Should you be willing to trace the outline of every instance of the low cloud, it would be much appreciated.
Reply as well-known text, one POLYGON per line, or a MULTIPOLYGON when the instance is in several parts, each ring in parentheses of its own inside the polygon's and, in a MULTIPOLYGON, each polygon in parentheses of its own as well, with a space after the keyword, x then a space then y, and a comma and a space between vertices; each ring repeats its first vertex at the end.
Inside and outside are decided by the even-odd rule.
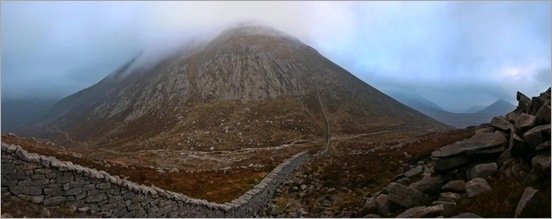
POLYGON ((515 93, 518 89, 530 96, 538 94, 550 86, 550 2, 2 2, 2 98, 25 98, 29 97, 60 98, 92 85, 140 53, 153 59, 167 53, 194 38, 206 38, 226 27, 244 21, 256 21, 264 23, 298 38, 369 84, 385 92, 415 92, 450 110, 460 111, 473 105, 489 104, 500 97, 515 103, 515 93))

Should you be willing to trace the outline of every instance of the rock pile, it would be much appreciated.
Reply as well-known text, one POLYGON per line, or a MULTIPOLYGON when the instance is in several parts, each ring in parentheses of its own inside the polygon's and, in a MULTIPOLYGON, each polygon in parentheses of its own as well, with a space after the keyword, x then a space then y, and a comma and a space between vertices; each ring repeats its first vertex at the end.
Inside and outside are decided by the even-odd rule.
MULTIPOLYGON (((434 165, 417 166, 395 178, 393 182, 380 191, 370 194, 367 198, 364 208, 370 217, 378 216, 419 217, 453 216, 459 212, 454 209, 459 200, 481 196, 493 189, 486 180, 492 177, 521 181, 536 181, 550 178, 550 155, 551 133, 550 116, 551 90, 549 89, 536 97, 530 98, 519 92, 517 94, 518 105, 517 109, 506 115, 493 118, 489 126, 478 129, 473 137, 468 139, 445 146, 431 153, 431 157, 434 161, 434 165), (421 174, 423 178, 408 185, 401 185, 421 174)), ((525 216, 527 206, 531 205, 538 191, 528 186, 520 199, 515 212, 515 217, 521 217, 525 216)), ((468 212, 455 216, 460 217, 473 216, 478 216, 468 212)))

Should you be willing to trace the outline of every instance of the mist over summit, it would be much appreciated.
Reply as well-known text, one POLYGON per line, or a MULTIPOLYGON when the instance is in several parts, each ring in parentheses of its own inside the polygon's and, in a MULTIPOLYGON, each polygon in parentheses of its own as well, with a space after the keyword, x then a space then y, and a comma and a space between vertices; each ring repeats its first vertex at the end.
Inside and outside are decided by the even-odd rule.
POLYGON ((92 145, 126 147, 130 150, 137 144, 144 144, 139 139, 155 139, 153 144, 176 146, 176 142, 192 137, 206 144, 213 139, 224 139, 224 143, 216 140, 216 146, 238 148, 266 144, 276 145, 290 140, 332 132, 353 134, 371 131, 423 129, 435 130, 447 127, 403 105, 360 80, 345 70, 319 54, 316 50, 285 34, 269 27, 254 25, 242 25, 226 30, 207 42, 195 47, 183 49, 143 69, 133 67, 138 57, 130 61, 98 83, 59 101, 41 121, 15 131, 26 136, 38 136, 56 142, 75 146, 92 145))

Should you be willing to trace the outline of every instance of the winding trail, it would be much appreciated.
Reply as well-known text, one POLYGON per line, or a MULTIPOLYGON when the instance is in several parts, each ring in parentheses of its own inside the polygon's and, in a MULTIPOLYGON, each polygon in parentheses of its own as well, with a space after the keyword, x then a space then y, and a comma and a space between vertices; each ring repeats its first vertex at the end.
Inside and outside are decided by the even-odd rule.
POLYGON ((331 127, 330 122, 327 116, 323 106, 322 103, 319 93, 318 89, 316 87, 317 100, 324 119, 326 123, 326 141, 324 147, 325 148, 323 152, 319 153, 322 155, 327 154, 331 143, 331 127))

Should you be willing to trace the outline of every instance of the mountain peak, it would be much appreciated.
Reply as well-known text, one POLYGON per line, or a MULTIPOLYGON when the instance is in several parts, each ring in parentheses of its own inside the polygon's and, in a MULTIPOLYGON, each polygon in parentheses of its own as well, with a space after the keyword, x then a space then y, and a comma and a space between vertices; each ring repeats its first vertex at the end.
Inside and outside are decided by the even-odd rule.
POLYGON ((229 148, 249 147, 263 145, 276 145, 310 135, 319 135, 331 124, 331 133, 363 133, 376 130, 404 129, 406 124, 417 129, 437 130, 445 126, 401 104, 360 80, 307 45, 275 29, 261 25, 246 23, 229 28, 204 45, 187 53, 179 53, 151 64, 149 68, 135 68, 123 67, 118 71, 129 71, 124 78, 116 83, 100 83, 79 92, 57 103, 45 120, 26 130, 34 136, 50 139, 56 142, 71 144, 82 141, 86 144, 119 147, 145 143, 136 139, 151 139, 157 144, 187 146, 178 143, 188 139, 195 139, 198 145, 212 145, 229 148))

